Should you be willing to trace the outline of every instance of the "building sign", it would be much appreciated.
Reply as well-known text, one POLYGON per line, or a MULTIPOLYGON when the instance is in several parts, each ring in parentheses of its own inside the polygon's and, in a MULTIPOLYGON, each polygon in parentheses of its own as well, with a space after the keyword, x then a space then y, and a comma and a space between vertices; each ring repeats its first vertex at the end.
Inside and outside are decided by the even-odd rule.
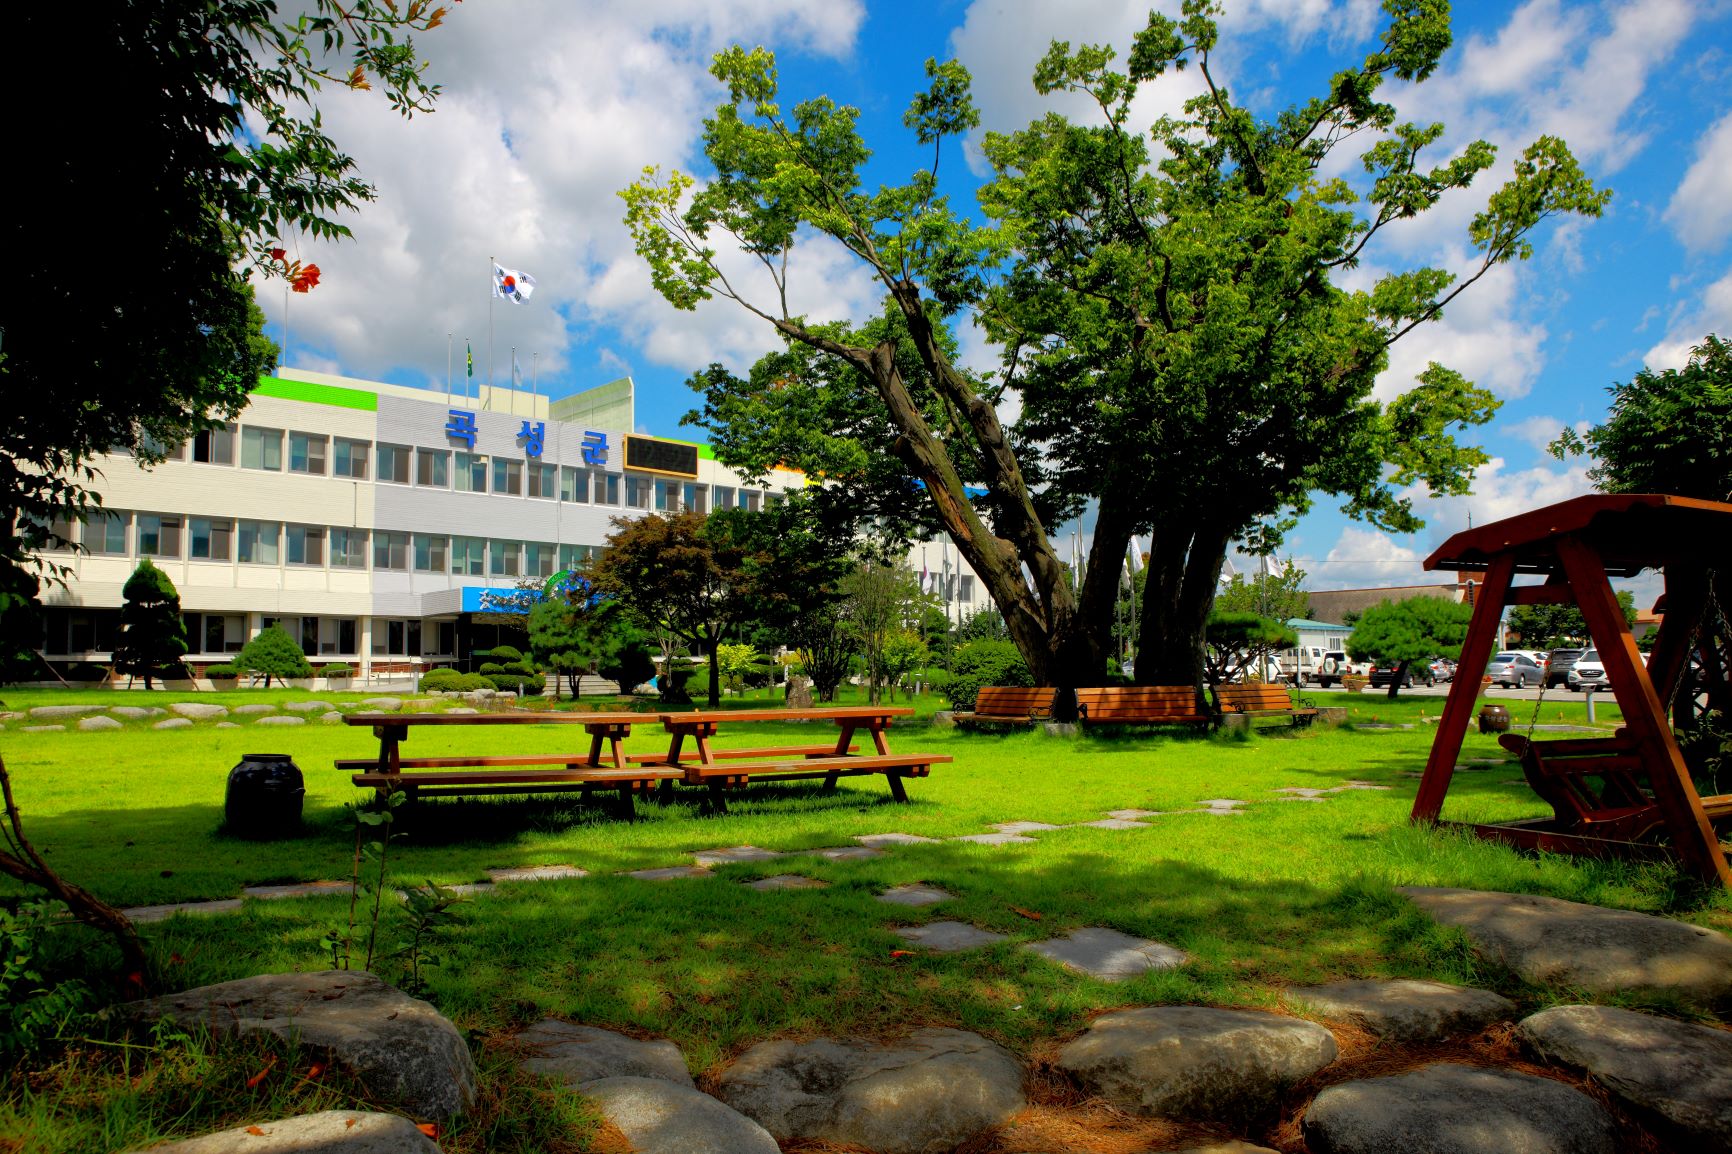
POLYGON ((445 428, 446 435, 451 438, 464 441, 469 449, 473 451, 478 433, 474 412, 452 409, 448 413, 448 422, 445 428))
POLYGON ((545 435, 545 423, 523 420, 517 439, 524 444, 526 455, 531 458, 540 458, 543 454, 545 435))
POLYGON ((581 444, 581 452, 584 463, 589 466, 605 466, 608 462, 608 442, 606 433, 586 429, 581 444))
POLYGON ((693 478, 698 475, 698 451, 695 445, 628 434, 625 438, 626 457, 625 466, 630 469, 693 478))

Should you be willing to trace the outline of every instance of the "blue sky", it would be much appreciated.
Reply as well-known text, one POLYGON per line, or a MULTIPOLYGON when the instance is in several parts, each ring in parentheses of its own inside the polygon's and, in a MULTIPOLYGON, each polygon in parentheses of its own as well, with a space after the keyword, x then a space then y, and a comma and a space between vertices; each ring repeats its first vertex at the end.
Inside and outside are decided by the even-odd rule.
MULTIPOLYGON (((509 376, 509 348, 555 397, 629 373, 638 381, 638 423, 650 433, 692 436, 677 423, 693 401, 684 379, 713 359, 741 370, 772 344, 768 329, 725 301, 680 314, 656 298, 623 230, 616 193, 647 163, 703 173, 698 134, 719 93, 703 70, 710 53, 735 41, 776 49, 787 100, 822 93, 859 108, 877 179, 899 181, 925 160, 899 122, 928 56, 958 57, 971 69, 986 128, 1012 130, 1048 108, 1027 77, 1052 37, 1124 46, 1147 17, 1147 4, 1002 0, 853 4, 831 0, 663 0, 635 5, 469 0, 420 45, 445 92, 435 113, 404 124, 368 96, 334 92, 321 101, 330 127, 380 193, 353 223, 355 239, 335 246, 300 242, 300 257, 321 264, 324 283, 288 306, 290 365, 444 389, 449 333, 459 374, 466 339, 486 374, 489 257, 535 275, 539 288, 529 305, 493 307, 495 376, 509 376)), ((1674 366, 1706 332, 1732 333, 1732 3, 1677 0, 1584 3, 1458 4, 1455 46, 1427 84, 1385 88, 1405 119, 1446 122, 1445 153, 1481 137, 1499 145, 1502 165, 1541 132, 1564 136, 1593 179, 1616 194, 1604 218, 1543 232, 1533 261, 1482 280, 1445 319, 1402 342, 1378 391, 1392 397, 1432 358, 1495 390, 1505 406, 1477 438, 1493 456, 1469 498, 1422 502, 1428 529, 1397 539, 1342 518, 1326 500, 1288 541, 1317 589, 1427 581, 1416 562, 1452 531, 1588 491, 1584 464, 1552 461, 1543 447, 1564 426, 1603 417, 1607 386, 1641 369, 1674 366)), ((1384 21, 1367 0, 1228 0, 1220 65, 1237 96, 1265 114, 1316 94, 1334 69, 1365 55, 1384 21)), ((1502 166, 1376 251, 1366 272, 1425 264, 1466 267, 1465 223, 1507 173, 1502 166)), ((794 253, 796 308, 815 316, 863 316, 874 308, 873 288, 836 248, 814 237, 794 253)), ((944 168, 952 200, 969 205, 981 173, 953 154, 944 168)), ((1185 97, 1194 72, 1145 94, 1138 107, 1152 117, 1185 97)), ((281 334, 283 295, 276 285, 260 294, 275 335, 281 334)), ((971 359, 987 368, 991 350, 964 332, 971 359)))

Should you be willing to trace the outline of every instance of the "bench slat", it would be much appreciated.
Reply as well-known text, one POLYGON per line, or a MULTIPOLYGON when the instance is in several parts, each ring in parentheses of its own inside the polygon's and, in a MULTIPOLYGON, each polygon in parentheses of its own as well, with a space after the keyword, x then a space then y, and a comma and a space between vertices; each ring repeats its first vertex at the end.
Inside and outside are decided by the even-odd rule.
MULTIPOLYGON (((588 755, 584 753, 510 756, 448 756, 421 758, 402 758, 398 765, 405 769, 456 767, 515 766, 532 765, 563 765, 573 769, 597 769, 588 765, 588 755)), ((374 770, 378 763, 376 758, 340 759, 334 763, 339 770, 374 770)))
POLYGON ((728 766, 707 766, 694 762, 681 762, 679 768, 685 772, 689 780, 706 780, 717 777, 746 778, 763 778, 796 774, 818 777, 833 774, 850 776, 881 773, 893 770, 907 770, 912 776, 925 776, 931 764, 949 763, 954 759, 948 755, 908 754, 892 754, 782 761, 728 766))
MULTIPOLYGON (((836 755, 835 744, 811 745, 810 746, 719 749, 710 750, 711 759, 722 760, 746 759, 755 757, 832 756, 836 755)), ((635 764, 667 762, 667 753, 629 753, 625 760, 635 764)), ((680 765, 685 765, 688 761, 696 763, 698 758, 695 750, 682 750, 680 765)), ((861 747, 856 743, 847 747, 851 754, 861 747)))
POLYGON ((479 773, 417 773, 389 774, 373 772, 353 775, 352 781, 357 786, 374 788, 431 785, 554 784, 561 783, 615 789, 625 786, 646 788, 663 780, 677 779, 682 775, 676 771, 602 772, 591 770, 545 770, 541 771, 514 771, 479 773))

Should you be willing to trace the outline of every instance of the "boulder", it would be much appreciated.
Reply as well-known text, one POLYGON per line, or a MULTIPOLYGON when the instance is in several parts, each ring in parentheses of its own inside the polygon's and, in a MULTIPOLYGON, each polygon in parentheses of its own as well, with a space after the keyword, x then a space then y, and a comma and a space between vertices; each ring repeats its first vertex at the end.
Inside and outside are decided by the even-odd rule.
POLYGON ((298 726, 306 724, 306 718, 297 716, 272 715, 259 718, 254 724, 260 726, 298 726))
POLYGON ((118 730, 123 728, 123 723, 111 717, 103 716, 81 718, 77 723, 77 729, 84 731, 118 730))
POLYGON ((307 713, 319 711, 326 711, 332 708, 332 704, 326 701, 313 699, 286 702, 282 708, 299 713, 307 713))
POLYGON ((1289 997, 1307 1003, 1325 1017, 1349 1021, 1384 1037, 1399 1041, 1435 1041, 1479 1032, 1495 1022, 1511 1020, 1517 1011, 1514 1003, 1492 992, 1431 981, 1399 979, 1346 981, 1288 990, 1289 997))
POLYGON ((104 705, 54 705, 33 707, 29 711, 30 717, 59 719, 75 717, 103 711, 104 705))
POLYGON ((333 710, 322 715, 320 719, 323 724, 330 725, 343 724, 343 714, 333 710))
POLYGON ((202 1023, 217 1034, 244 1034, 265 1031, 324 1052, 365 1085, 378 1100, 399 1106, 420 1117, 443 1118, 463 1111, 475 1093, 475 1069, 469 1050, 454 1025, 425 1002, 402 993, 371 974, 359 971, 267 974, 118 1006, 115 1012, 124 1020, 145 1026, 167 1017, 181 1024, 202 1023))
POLYGON ((402 699, 395 697, 375 697, 362 700, 361 705, 365 710, 375 712, 395 712, 401 710, 403 704, 402 699))
POLYGON ((192 727, 193 723, 191 719, 183 717, 174 717, 153 723, 152 728, 158 730, 178 729, 192 727))
POLYGON ((1732 1032, 1611 1007, 1572 1005, 1546 1009, 1523 1020, 1517 1030, 1524 1043, 1542 1060, 1586 1073, 1636 1113, 1644 1115, 1678 1140, 1679 1148, 1721 1154, 1732 1151, 1732 1032))
POLYGON ((339 1154, 438 1154, 440 1148, 408 1119, 394 1115, 358 1111, 336 1110, 244 1126, 210 1135, 151 1147, 148 1154, 339 1154))
POLYGON ((209 719, 226 717, 229 711, 226 707, 214 704, 202 703, 179 702, 170 704, 169 709, 181 717, 195 719, 209 719))
POLYGON ((276 712, 276 705, 269 703, 250 703, 232 707, 233 714, 263 714, 276 712))
POLYGON ((139 720, 153 715, 162 711, 156 709, 131 706, 117 706, 111 708, 109 712, 120 717, 133 720, 139 720))
POLYGON ((722 1103, 690 1087, 657 1078, 615 1077, 585 1084, 582 1093, 599 1107, 604 1118, 624 1134, 637 1154, 780 1154, 777 1142, 763 1127, 722 1103))
POLYGON ((518 1065, 532 1074, 551 1076, 571 1087, 610 1078, 655 1078, 695 1089, 695 1084, 677 1047, 667 1040, 640 1040, 608 1030, 547 1019, 520 1031, 516 1040, 525 1047, 528 1055, 518 1065))
POLYGON ((1426 887, 1407 887, 1399 890, 1441 923, 1463 929, 1480 953, 1498 960, 1529 982, 1564 986, 1597 994, 1631 990, 1675 992, 1708 1004, 1732 998, 1732 940, 1712 930, 1656 916, 1532 895, 1426 887))
POLYGON ((66 732, 66 726, 62 724, 46 724, 42 725, 24 726, 20 727, 20 732, 33 733, 66 732))
POLYGON ((786 707, 792 709, 808 709, 813 708, 812 682, 806 677, 791 677, 788 683, 785 700, 786 707))
POLYGON ((1328 1065, 1338 1055, 1334 1035, 1315 1023, 1263 1012, 1169 1005, 1116 1011, 1097 1018, 1081 1036, 1062 1047, 1057 1064, 1089 1091, 1127 1110, 1149 1116, 1242 1123, 1274 1110, 1286 1089, 1328 1065))
POLYGON ((238 723, 227 721, 219 721, 214 724, 214 728, 241 728, 238 723))
POLYGON ((1002 1124, 1025 1106, 1020 1067, 1005 1049, 977 1034, 953 1029, 923 1029, 890 1046, 859 1039, 766 1042, 749 1049, 721 1076, 716 1095, 783 1141, 802 1139, 861 1147, 884 1154, 921 1154, 950 1150, 987 1128, 1002 1124))
POLYGON ((1343 1083, 1324 1090, 1309 1106, 1303 1118, 1303 1134, 1312 1154, 1555 1154, 1615 1154, 1614 1124, 1605 1110, 1589 1096, 1559 1082, 1520 1073, 1451 1064, 1435 1064, 1395 1076, 1343 1083))

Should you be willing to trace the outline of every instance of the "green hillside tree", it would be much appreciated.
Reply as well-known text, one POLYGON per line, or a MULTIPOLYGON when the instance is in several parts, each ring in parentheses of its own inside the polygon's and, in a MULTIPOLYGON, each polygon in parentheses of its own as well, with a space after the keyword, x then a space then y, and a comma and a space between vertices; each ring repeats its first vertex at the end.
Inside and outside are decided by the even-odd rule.
POLYGON ((147 558, 143 559, 124 585, 119 631, 113 653, 116 672, 143 677, 147 690, 153 687, 153 680, 164 670, 176 665, 189 648, 177 590, 169 577, 147 558))
MULTIPOLYGON (((1077 92, 1094 105, 1087 125, 1050 115, 1022 132, 982 142, 995 176, 980 196, 991 225, 980 229, 951 207, 938 182, 941 148, 978 125, 963 67, 934 61, 903 121, 934 159, 905 183, 868 189, 857 111, 822 97, 783 104, 771 53, 732 47, 711 66, 729 96, 705 125, 706 183, 652 169, 625 192, 626 221, 658 291, 680 309, 719 295, 752 313, 805 354, 747 380, 701 379, 711 431, 735 419, 717 394, 746 390, 758 401, 745 416, 775 428, 772 403, 805 423, 783 430, 783 462, 826 476, 820 430, 844 430, 858 476, 880 476, 906 494, 910 476, 996 605, 1040 684, 1088 685, 1105 663, 1122 560, 1133 533, 1154 533, 1137 649, 1139 682, 1202 684, 1202 632, 1228 543, 1237 537, 1264 551, 1319 492, 1339 497, 1350 514, 1401 532, 1420 525, 1404 489, 1464 493, 1484 455, 1452 435, 1488 419, 1496 399, 1437 364, 1386 405, 1371 395, 1392 344, 1433 319, 1493 266, 1530 256, 1532 231, 1559 214, 1598 215, 1606 203, 1559 139, 1540 138, 1467 229, 1477 260, 1463 278, 1435 267, 1393 270, 1366 291, 1338 287, 1342 270, 1391 257, 1371 245, 1388 226, 1420 215, 1494 163, 1493 146, 1475 141, 1434 166, 1424 154, 1445 127, 1398 123, 1395 106, 1374 99, 1384 80, 1425 81, 1451 43, 1447 4, 1437 0, 1388 0, 1380 43, 1359 65, 1337 72, 1323 96, 1261 118, 1215 81, 1217 5, 1185 0, 1182 21, 1154 13, 1118 72, 1109 48, 1055 44, 1034 75, 1040 92, 1077 92), (787 255, 802 236, 827 238, 883 288, 884 314, 819 326, 790 311, 787 255), (1141 85, 1195 65, 1208 91, 1148 131, 1132 112, 1141 85), (984 378, 957 365, 950 326, 971 311, 1005 351, 1000 372, 984 378), (1087 580, 1076 590, 1050 531, 1093 500, 1098 510, 1087 580), (722 235, 764 263, 776 289, 757 298, 726 276, 717 249, 722 235), (1359 186, 1340 176, 1343 147, 1362 145, 1359 186), (1009 428, 998 416, 1014 393, 1022 416, 1009 428)), ((767 467, 767 449, 736 455, 732 444, 718 456, 748 469, 767 467)))
POLYGON ((253 674, 262 674, 265 678, 265 688, 269 688, 273 678, 285 682, 292 678, 307 678, 312 676, 312 668, 299 644, 280 625, 272 625, 262 631, 247 643, 232 664, 253 674))
POLYGON ((1367 608, 1359 618, 1347 642, 1348 655, 1355 661, 1373 661, 1379 664, 1394 662, 1398 666, 1388 691, 1389 698, 1396 698, 1412 663, 1436 657, 1459 658, 1472 614, 1472 606, 1438 597, 1416 597, 1398 601, 1385 601, 1367 608))

